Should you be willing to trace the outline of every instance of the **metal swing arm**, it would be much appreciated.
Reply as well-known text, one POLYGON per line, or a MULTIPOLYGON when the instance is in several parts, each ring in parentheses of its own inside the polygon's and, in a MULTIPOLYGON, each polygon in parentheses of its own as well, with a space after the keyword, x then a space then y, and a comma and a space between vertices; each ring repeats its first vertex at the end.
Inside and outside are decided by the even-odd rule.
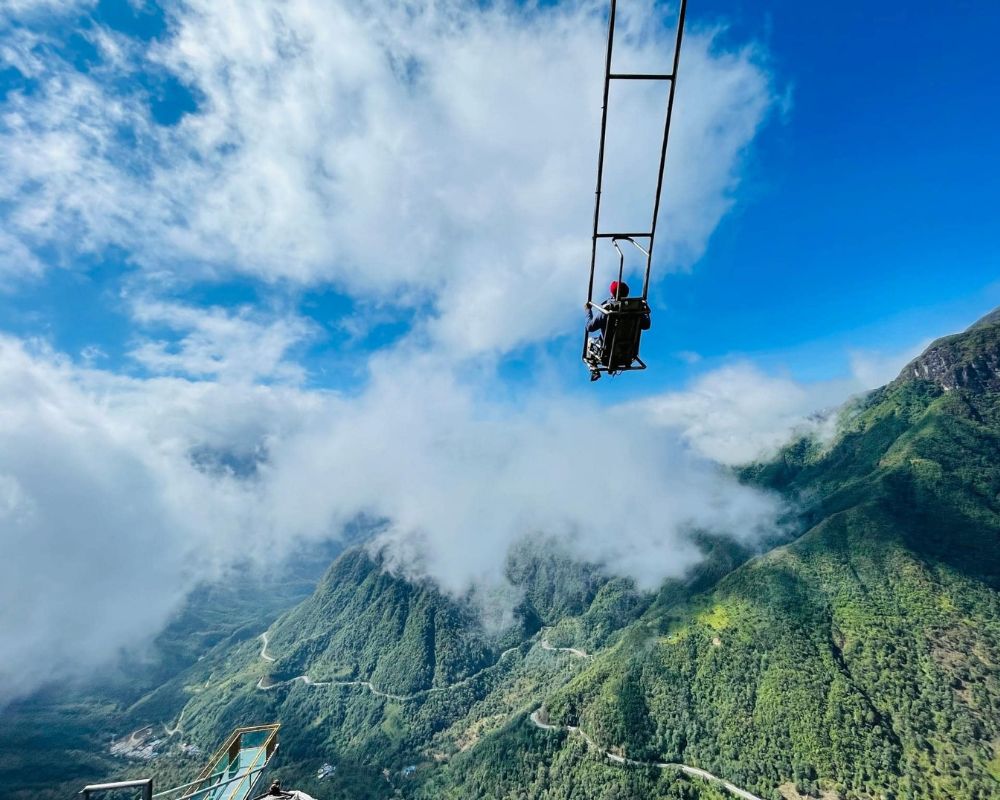
MULTIPOLYGON (((648 274, 648 264, 650 257, 650 251, 638 244, 632 237, 624 236, 617 236, 612 238, 612 245, 618 253, 620 257, 618 276, 618 281, 619 285, 623 281, 624 263, 625 256, 619 245, 619 241, 627 241, 634 245, 638 250, 646 256, 647 260, 647 276, 648 274)), ((644 285, 643 299, 645 302, 647 295, 644 285)))
MULTIPOLYGON (((610 6, 598 158, 593 225, 590 273, 588 286, 587 307, 603 310, 593 299, 598 240, 610 239, 620 254, 619 283, 622 277, 624 255, 616 242, 623 240, 632 242, 646 257, 646 263, 641 296, 645 302, 648 298, 648 290, 658 217, 662 196, 664 171, 674 104, 676 84, 687 9, 687 0, 679 0, 679 8, 672 67, 670 73, 616 73, 611 70, 617 5, 617 0, 610 0, 610 6), (649 81, 665 82, 669 84, 653 211, 649 230, 642 232, 602 232, 599 226, 607 127, 610 86, 612 80, 649 81), (634 240, 646 239, 649 245, 644 248, 634 240)), ((588 344, 585 332, 583 346, 583 357, 586 362, 588 344)))

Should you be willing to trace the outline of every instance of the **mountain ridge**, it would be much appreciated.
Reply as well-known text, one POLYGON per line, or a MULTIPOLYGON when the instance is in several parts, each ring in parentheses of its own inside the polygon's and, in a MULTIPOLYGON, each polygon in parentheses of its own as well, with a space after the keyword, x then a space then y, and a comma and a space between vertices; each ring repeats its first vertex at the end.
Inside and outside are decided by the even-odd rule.
POLYGON ((963 332, 943 337, 935 341, 919 356, 904 367, 895 382, 918 379, 931 381, 947 391, 963 387, 975 392, 1000 391, 1000 307, 983 317, 963 332))
POLYGON ((978 328, 996 325, 1000 325, 1000 307, 998 307, 983 316, 969 327, 967 331, 978 328))
POLYGON ((620 741, 629 755, 697 763, 765 795, 781 786, 815 794, 822 789, 840 797, 993 797, 1000 794, 1000 628, 996 622, 1000 607, 1000 398, 991 380, 965 366, 987 363, 997 349, 998 327, 991 323, 934 343, 921 358, 944 352, 955 357, 942 373, 912 371, 868 396, 845 416, 838 439, 828 447, 801 439, 772 462, 743 471, 746 479, 781 491, 801 504, 804 533, 797 540, 736 568, 705 595, 647 613, 632 650, 604 654, 551 699, 550 710, 559 723, 582 725, 605 741, 620 741), (930 764, 925 756, 929 741, 937 755, 930 764), (941 374, 960 377, 950 385, 941 374))

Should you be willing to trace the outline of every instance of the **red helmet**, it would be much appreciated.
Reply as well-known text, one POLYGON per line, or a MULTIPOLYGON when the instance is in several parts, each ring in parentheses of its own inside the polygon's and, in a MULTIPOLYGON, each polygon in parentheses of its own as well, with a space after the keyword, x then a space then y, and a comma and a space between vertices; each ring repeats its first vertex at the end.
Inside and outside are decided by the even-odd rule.
POLYGON ((612 298, 626 298, 629 294, 629 286, 624 282, 612 281, 609 288, 610 294, 612 298))

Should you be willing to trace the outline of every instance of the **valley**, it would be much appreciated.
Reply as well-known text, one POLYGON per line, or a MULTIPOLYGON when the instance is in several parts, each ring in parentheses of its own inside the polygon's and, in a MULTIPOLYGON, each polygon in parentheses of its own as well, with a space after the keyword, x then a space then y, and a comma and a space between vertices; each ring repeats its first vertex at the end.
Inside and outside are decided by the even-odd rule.
POLYGON ((120 777, 150 771, 159 784, 189 778, 198 758, 233 726, 275 720, 283 724, 275 776, 325 800, 384 798, 519 798, 625 797, 769 800, 797 797, 991 800, 1000 790, 1000 547, 1000 396, 991 384, 992 353, 1000 349, 1000 327, 994 323, 936 343, 921 360, 935 367, 906 369, 898 380, 842 409, 839 435, 829 444, 806 438, 789 444, 775 459, 742 468, 742 480, 788 498, 795 513, 791 535, 752 548, 724 538, 699 538, 704 559, 692 572, 649 593, 570 556, 557 540, 528 541, 512 554, 507 577, 520 593, 511 625, 487 631, 472 606, 426 582, 396 576, 363 543, 340 554, 307 598, 286 608, 263 633, 249 624, 114 713, 115 724, 128 730, 161 725, 169 742, 162 755, 144 763, 101 760, 120 777), (320 780, 316 769, 324 763, 338 766, 320 780))

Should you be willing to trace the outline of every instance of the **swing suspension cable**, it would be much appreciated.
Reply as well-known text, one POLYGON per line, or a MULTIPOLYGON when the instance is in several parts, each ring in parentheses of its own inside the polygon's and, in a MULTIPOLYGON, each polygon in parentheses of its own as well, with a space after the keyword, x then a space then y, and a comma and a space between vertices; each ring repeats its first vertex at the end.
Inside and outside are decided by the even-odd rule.
MULTIPOLYGON (((588 290, 588 306, 595 307, 593 294, 597 259, 597 247, 599 239, 610 239, 621 254, 616 242, 620 240, 631 241, 645 256, 646 262, 641 296, 644 301, 648 299, 648 290, 659 211, 661 205, 664 173, 671 124, 672 120, 677 76, 687 9, 687 0, 680 0, 671 73, 612 73, 612 63, 617 5, 617 0, 610 0, 607 48, 606 52, 602 112, 599 144, 593 225, 591 263, 588 290), (666 82, 668 86, 666 109, 660 152, 652 217, 648 231, 636 232, 604 232, 600 230, 600 215, 603 180, 610 88, 613 80, 666 82), (634 239, 647 239, 648 246, 643 248, 634 239)), ((623 269, 620 265, 619 278, 621 282, 623 269)))

